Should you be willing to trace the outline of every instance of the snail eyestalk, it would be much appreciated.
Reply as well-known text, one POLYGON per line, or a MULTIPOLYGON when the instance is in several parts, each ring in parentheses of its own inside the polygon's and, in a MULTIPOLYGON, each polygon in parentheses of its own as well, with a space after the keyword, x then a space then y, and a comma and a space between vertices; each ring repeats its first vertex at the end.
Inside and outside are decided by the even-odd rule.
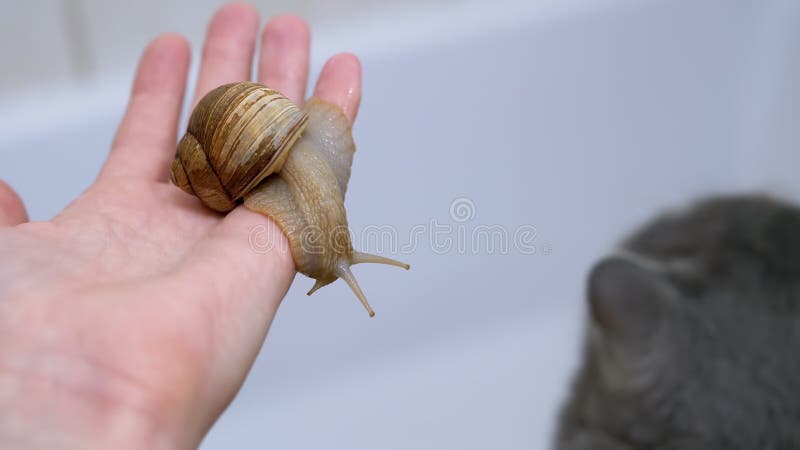
POLYGON ((410 265, 396 260, 380 256, 367 253, 359 252, 354 252, 351 260, 353 265, 361 263, 372 263, 388 265, 400 267, 406 270, 410 270, 410 265))
POLYGON ((334 272, 337 277, 344 279, 367 311, 370 317, 374 317, 375 314, 362 291, 356 279, 347 265, 340 264, 334 272))

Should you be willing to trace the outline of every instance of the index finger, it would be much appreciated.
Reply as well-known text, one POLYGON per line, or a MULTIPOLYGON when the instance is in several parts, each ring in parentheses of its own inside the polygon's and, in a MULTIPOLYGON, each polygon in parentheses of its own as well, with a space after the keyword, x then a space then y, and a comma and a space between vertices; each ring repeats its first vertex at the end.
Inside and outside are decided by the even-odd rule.
POLYGON ((153 180, 164 180, 167 175, 166 168, 173 155, 179 115, 184 93, 186 76, 189 64, 189 43, 180 35, 166 34, 157 38, 149 44, 142 56, 133 85, 127 110, 115 137, 110 154, 100 173, 100 177, 128 176, 141 177, 153 180))

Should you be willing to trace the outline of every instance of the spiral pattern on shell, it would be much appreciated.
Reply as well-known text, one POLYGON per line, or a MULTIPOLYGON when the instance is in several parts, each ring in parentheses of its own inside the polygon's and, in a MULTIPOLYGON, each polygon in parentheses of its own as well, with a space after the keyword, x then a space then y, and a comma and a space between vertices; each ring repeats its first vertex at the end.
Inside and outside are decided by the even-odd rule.
POLYGON ((294 142, 299 138, 307 124, 308 115, 278 92, 259 84, 246 82, 220 86, 207 94, 195 108, 190 118, 186 133, 179 142, 176 155, 169 170, 172 182, 186 192, 197 196, 208 207, 221 212, 230 211, 251 190, 269 175, 280 170, 294 142))

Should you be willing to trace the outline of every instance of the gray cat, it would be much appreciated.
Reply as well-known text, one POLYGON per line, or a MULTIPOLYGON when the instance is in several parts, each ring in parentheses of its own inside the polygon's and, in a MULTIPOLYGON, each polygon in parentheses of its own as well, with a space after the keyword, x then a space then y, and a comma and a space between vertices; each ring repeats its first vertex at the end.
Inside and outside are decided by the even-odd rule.
POLYGON ((583 365, 574 382, 572 393, 562 412, 555 448, 561 450, 774 450, 800 449, 800 208, 767 197, 739 196, 706 200, 685 211, 662 216, 634 234, 623 244, 621 253, 599 262, 592 270, 587 289, 589 316, 583 365))

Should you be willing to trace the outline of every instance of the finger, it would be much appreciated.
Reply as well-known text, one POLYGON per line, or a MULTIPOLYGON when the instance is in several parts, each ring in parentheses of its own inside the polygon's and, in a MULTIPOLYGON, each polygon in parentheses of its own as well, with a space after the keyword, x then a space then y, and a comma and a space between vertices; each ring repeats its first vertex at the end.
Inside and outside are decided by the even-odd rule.
POLYGON ((283 15, 274 18, 267 23, 262 34, 259 62, 259 81, 267 86, 280 92, 296 103, 301 105, 304 100, 309 68, 310 32, 307 24, 301 18, 291 15, 283 15))
POLYGON ((29 221, 22 201, 16 192, 4 181, 0 180, 0 226, 13 226, 29 221))
POLYGON ((151 179, 166 179, 168 164, 174 153, 177 127, 185 87, 185 83, 189 62, 189 45, 183 37, 173 34, 166 34, 157 38, 148 45, 141 58, 133 86, 127 110, 115 137, 110 154, 101 172, 101 176, 126 176, 145 177, 151 179))
POLYGON ((238 81, 250 80, 251 66, 256 38, 259 26, 259 16, 257 10, 252 6, 242 3, 233 3, 220 8, 212 19, 208 29, 201 62, 193 104, 197 103, 209 91, 223 84, 238 81))
POLYGON ((356 118, 360 104, 362 91, 361 82, 361 65, 355 54, 343 53, 335 56, 328 60, 322 70, 316 85, 314 96, 340 106, 352 123, 356 118))

